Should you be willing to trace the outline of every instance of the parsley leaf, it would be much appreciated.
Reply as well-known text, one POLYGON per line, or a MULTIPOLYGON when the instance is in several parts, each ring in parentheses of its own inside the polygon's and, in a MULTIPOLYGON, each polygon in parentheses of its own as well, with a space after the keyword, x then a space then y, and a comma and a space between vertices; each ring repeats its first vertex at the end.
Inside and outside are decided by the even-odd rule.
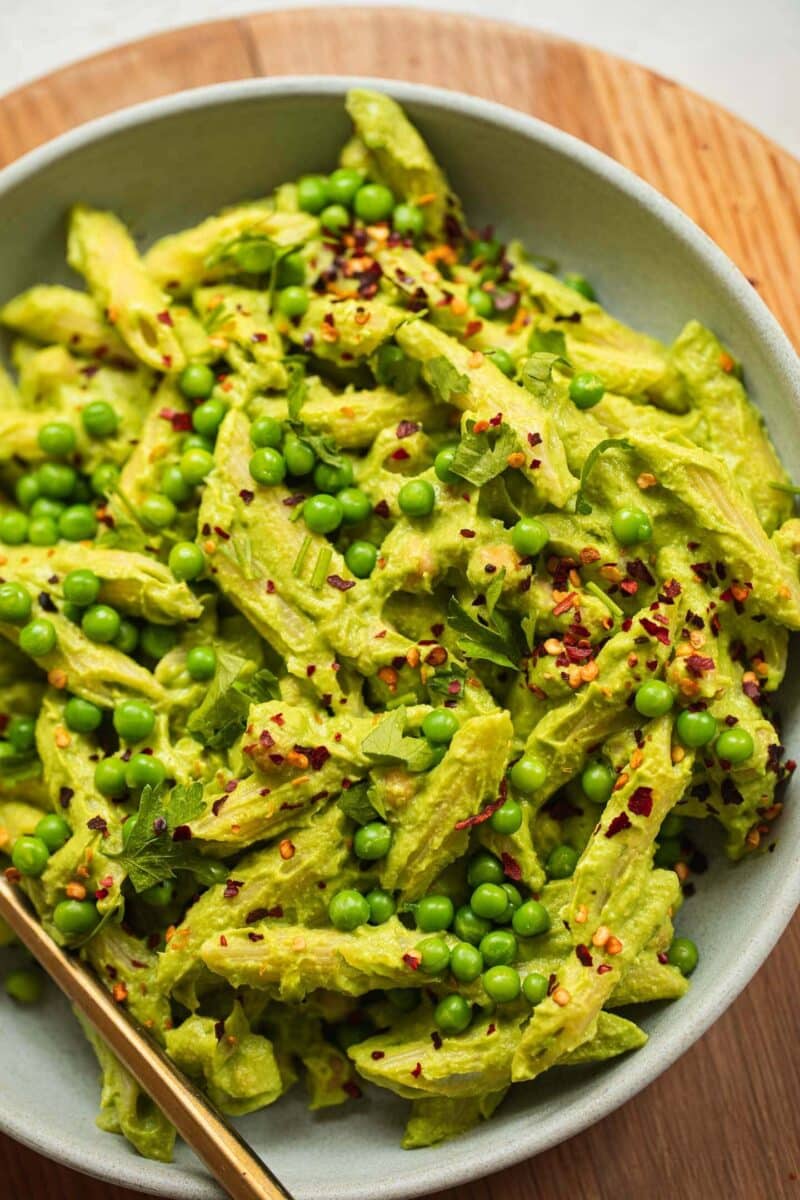
POLYGON ((360 744, 362 752, 377 762, 392 763, 403 763, 411 772, 420 772, 426 770, 431 764, 433 756, 430 746, 424 739, 404 736, 407 720, 405 707, 397 707, 389 712, 375 727, 360 744))
POLYGON ((532 355, 537 355, 541 353, 552 355, 568 362, 565 334, 559 329, 545 330, 534 327, 528 339, 528 348, 532 355))
MULTIPOLYGON (((277 244, 263 234, 253 233, 243 233, 229 240, 217 243, 204 260, 204 267, 211 268, 221 263, 236 259, 236 253, 242 247, 263 249, 271 252, 272 257, 270 262, 274 261, 276 255, 280 249, 277 244)), ((270 263, 267 263, 267 257, 265 253, 264 260, 266 265, 264 271, 269 270, 270 263)))
POLYGON ((481 486, 502 473, 508 466, 508 455, 520 449, 519 439, 510 426, 502 423, 495 429, 487 430, 476 434, 473 430, 474 422, 467 422, 467 430, 462 436, 451 465, 451 471, 476 486, 481 486))
POLYGON ((510 652, 518 656, 517 640, 511 623, 501 614, 494 611, 491 618, 494 628, 487 627, 470 614, 452 595, 448 606, 447 623, 455 632, 461 635, 458 640, 458 647, 466 657, 486 661, 515 671, 519 670, 518 663, 508 656, 510 652))
POLYGON ((360 782, 341 792, 337 800, 337 804, 341 811, 358 825, 363 825, 385 817, 386 813, 374 803, 375 790, 366 780, 360 782))
POLYGON ((633 446, 624 438, 608 438, 598 443, 591 451, 584 462, 581 472, 579 488, 576 499, 576 512, 583 515, 588 515, 593 511, 592 506, 585 498, 585 490, 588 480, 588 476, 601 455, 607 450, 613 448, 632 450, 633 446))
POLYGON ((202 784, 194 783, 188 787, 179 784, 166 794, 162 785, 154 789, 148 785, 143 789, 136 819, 126 845, 120 853, 108 855, 122 866, 136 892, 141 892, 158 883, 173 878, 178 869, 196 869, 201 874, 204 861, 200 855, 193 851, 187 841, 173 839, 174 831, 199 816, 205 809, 202 784))
POLYGON ((217 670, 199 707, 193 711, 187 723, 188 732, 210 749, 224 749, 232 745, 245 730, 251 704, 280 697, 276 677, 265 668, 248 677, 245 673, 249 668, 248 660, 227 650, 221 649, 217 653, 217 670))
POLYGON ((423 375, 430 388, 442 402, 449 403, 453 395, 463 395, 469 392, 470 382, 468 377, 458 372, 457 368, 444 356, 437 356, 427 361, 423 368, 423 375))
POLYGON ((502 594, 504 581, 506 574, 506 570, 503 566, 499 572, 495 574, 485 592, 486 604, 487 613, 491 622, 495 607, 502 594))
POLYGON ((451 659, 446 668, 437 669, 435 674, 429 677, 426 684, 429 692, 445 694, 454 697, 461 694, 463 690, 463 685, 467 672, 461 665, 451 659), (458 683, 458 692, 450 686, 458 683))

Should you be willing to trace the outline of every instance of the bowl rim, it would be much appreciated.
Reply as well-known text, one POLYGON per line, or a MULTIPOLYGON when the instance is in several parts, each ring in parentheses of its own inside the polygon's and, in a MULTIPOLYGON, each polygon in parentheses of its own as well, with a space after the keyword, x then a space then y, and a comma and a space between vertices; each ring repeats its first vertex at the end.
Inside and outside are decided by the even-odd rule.
MULTIPOLYGON (((181 91, 130 106, 86 122, 37 147, 0 170, 0 196, 73 151, 140 124, 176 114, 258 98, 343 96, 350 87, 367 87, 386 92, 401 103, 421 103, 507 129, 571 159, 637 203, 706 262, 719 285, 748 318, 755 335, 781 376, 794 406, 800 407, 800 359, 774 315, 741 271, 706 232, 669 199, 621 163, 573 135, 539 119, 505 105, 451 89, 373 76, 331 75, 278 75, 218 83, 181 91)), ((688 1018, 663 1044, 655 1061, 644 1063, 634 1054, 609 1079, 602 1097, 558 1117, 558 1130, 542 1131, 532 1125, 529 1132, 489 1154, 470 1152, 467 1139, 459 1162, 437 1165, 429 1154, 412 1156, 402 1178, 383 1179, 380 1191, 385 1200, 402 1200, 494 1173, 561 1143, 617 1109, 654 1081, 698 1040, 745 988, 774 947, 800 903, 800 869, 788 875, 758 915, 758 923, 725 974, 713 978, 697 996, 688 1018)), ((176 1200, 205 1200, 222 1195, 210 1178, 181 1176, 177 1167, 119 1155, 113 1165, 64 1141, 55 1129, 33 1133, 13 1112, 0 1109, 0 1130, 47 1157, 96 1178, 176 1200)), ((330 1179, 327 1200, 372 1200, 373 1192, 330 1179)))

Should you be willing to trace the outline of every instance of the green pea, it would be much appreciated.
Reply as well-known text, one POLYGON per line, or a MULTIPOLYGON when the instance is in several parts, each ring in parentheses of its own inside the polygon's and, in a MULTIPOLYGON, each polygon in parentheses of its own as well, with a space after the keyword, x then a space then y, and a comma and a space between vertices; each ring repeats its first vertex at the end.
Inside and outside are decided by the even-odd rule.
POLYGON ((634 703, 636 710, 642 715, 649 718, 655 718, 666 714, 673 708, 674 696, 672 690, 666 682, 654 679, 647 681, 640 685, 635 694, 634 703))
POLYGON ((276 301, 278 311, 287 318, 294 319, 302 317, 308 310, 310 302, 309 292, 304 287, 293 285, 284 288, 278 292, 276 301))
POLYGON ((94 772, 94 784, 97 790, 103 795, 115 798, 124 795, 127 786, 125 777, 126 765, 120 758, 110 757, 97 762, 94 772))
POLYGON ((76 446, 76 435, 72 426, 64 422, 50 422, 41 427, 37 436, 37 442, 42 452, 55 458, 65 457, 74 451, 76 446))
POLYGON ((416 949, 420 955, 420 967, 426 974, 439 974, 445 971, 449 965, 450 951, 447 943, 443 938, 436 936, 430 936, 417 944, 416 949))
POLYGON ((317 462, 315 453, 310 446, 295 435, 287 435, 283 448, 283 453, 287 468, 290 474, 297 477, 301 477, 310 474, 313 470, 317 462))
POLYGON ((499 1003, 508 1003, 518 999, 521 985, 518 971, 509 965, 497 965, 489 968, 482 976, 482 981, 484 989, 489 998, 499 1003))
POLYGON ((156 787, 166 779, 167 773, 166 768, 161 760, 152 755, 141 753, 135 753, 127 763, 125 776, 127 788, 140 789, 146 786, 156 787))
POLYGON ((300 251, 295 251, 280 257, 276 271, 276 282, 279 289, 289 286, 304 284, 306 274, 304 258, 300 251))
POLYGON ((101 581, 94 571, 87 569, 73 569, 64 578, 62 588, 65 600, 83 607, 93 604, 97 599, 101 585, 101 581))
POLYGON ((550 879, 563 879, 570 878, 574 872, 579 856, 579 852, 565 843, 554 848, 549 855, 545 865, 546 872, 550 879))
POLYGON ((178 385, 184 396, 190 399, 206 399, 211 393, 215 384, 215 377, 211 368, 206 364, 197 362, 188 364, 181 373, 178 380, 178 385))
POLYGON ((374 888, 365 896, 370 909, 369 921, 370 925, 379 925, 385 923, 395 914, 396 908, 394 898, 389 892, 379 888, 374 888))
POLYGON ((0 585, 0 620, 7 622, 20 623, 27 620, 31 612, 32 604, 28 591, 21 585, 14 582, 7 582, 0 585))
POLYGON ((505 965, 513 962, 518 954, 518 945, 516 937, 510 930, 496 929, 486 934, 480 942, 479 949, 487 966, 505 965))
POLYGON ((119 634, 121 619, 117 611, 108 605, 102 604, 95 604, 86 609, 81 620, 81 627, 84 633, 90 640, 100 643, 110 643, 119 634))
POLYGON ((482 883, 488 883, 503 884, 505 875, 501 861, 493 854, 488 851, 480 851, 470 859, 467 872, 467 881, 473 888, 482 883))
POLYGON ((18 754, 27 753, 35 747, 35 722, 33 718, 28 716, 15 716, 9 723, 6 729, 6 737, 18 754))
POLYGON ((81 417, 84 428, 87 434, 92 437, 99 438, 109 437, 116 433, 119 423, 118 415, 112 406, 106 401, 98 400, 90 403, 82 410, 81 417))
POLYGON ((724 730, 719 735, 714 748, 718 759, 734 764, 742 763, 751 757, 755 748, 753 737, 748 730, 740 726, 735 726, 724 730))
POLYGON ((384 343, 379 348, 374 357, 374 372, 378 382, 401 395, 407 393, 416 383, 421 370, 420 364, 409 358, 396 344, 384 343))
POLYGON ((361 540, 357 540, 350 545, 345 554, 345 561, 351 573, 359 579, 364 579, 370 576, 377 562, 377 548, 371 543, 361 540))
POLYGON ((229 869, 225 863, 213 860, 207 859, 202 863, 202 871, 195 874, 195 879, 199 882, 208 887, 226 883, 229 873, 229 869))
POLYGON ((339 467, 323 462, 319 463, 314 470, 314 484, 321 493, 337 494, 352 483, 353 477, 352 462, 345 457, 339 467))
POLYGON ((329 917, 335 928, 341 931, 351 931, 370 920, 370 906, 365 896, 353 889, 344 889, 336 894, 331 900, 328 910, 329 917))
POLYGON ((478 948, 468 942, 460 942, 452 948, 450 958, 450 970, 456 980, 465 983, 469 983, 477 979, 484 969, 484 962, 482 954, 478 948))
POLYGON ((55 627, 51 621, 45 618, 36 618, 21 628, 19 639, 19 645, 23 652, 33 657, 42 657, 48 655, 55 649, 57 642, 57 636, 55 627))
POLYGON ((214 442, 209 438, 194 432, 184 436, 181 442, 181 450, 182 454, 189 450, 200 449, 213 456, 214 448, 214 442))
POLYGON ((363 184, 363 175, 361 171, 354 168, 342 167, 333 171, 327 181, 327 190, 330 201, 347 206, 351 205, 356 193, 363 184))
POLYGON ((313 214, 319 214, 329 201, 328 181, 323 175, 306 175, 299 180, 297 186, 297 199, 299 210, 313 214))
POLYGON ((674 837, 667 837, 659 841, 654 856, 654 864, 659 867, 667 869, 673 868, 680 859, 682 854, 680 841, 674 837))
POLYGON ((521 557, 532 557, 537 555, 542 551, 549 541, 549 533, 546 526, 535 517, 522 517, 513 527, 511 533, 513 547, 521 557))
POLYGON ((366 519, 372 513, 372 505, 368 496, 362 491, 355 487, 346 487, 337 492, 337 498, 342 508, 343 524, 356 524, 366 519))
POLYGON ((0 515, 0 541, 7 545, 20 545, 26 541, 28 534, 28 519, 22 511, 10 511, 0 515))
POLYGON ((283 428, 281 424, 276 418, 269 416, 262 416, 254 421, 250 427, 250 439, 255 448, 261 448, 266 447, 276 449, 280 446, 283 436, 283 428))
POLYGON ((516 365, 511 355, 505 349, 499 348, 491 351, 490 356, 491 360, 498 369, 508 378, 513 378, 516 374, 516 365))
POLYGON ((71 495, 77 480, 77 473, 74 468, 64 463, 46 462, 37 469, 36 477, 40 494, 53 499, 65 499, 71 495))
POLYGON ((534 1007, 543 1001, 547 995, 548 987, 549 986, 547 977, 537 972, 529 972, 525 976, 522 982, 522 989, 525 997, 529 1004, 534 1007))
POLYGON ((322 493, 310 497, 306 500, 303 509, 303 517, 308 528, 312 532, 322 534, 332 532, 340 526, 342 519, 342 506, 336 497, 322 493))
POLYGON ((196 580, 204 571, 206 563, 203 551, 194 542, 178 542, 172 548, 169 554, 168 561, 169 568, 176 579, 185 582, 196 580))
POLYGON ((137 626, 132 622, 126 619, 122 618, 120 622, 119 632, 113 640, 112 644, 119 650, 128 655, 132 655, 138 646, 139 634, 137 626))
POLYGON ((612 794, 616 781, 616 776, 612 768, 602 761, 596 760, 587 764, 581 775, 581 786, 584 793, 591 802, 600 805, 605 804, 612 794))
POLYGON ((29 522, 28 539, 31 544, 37 546, 54 546, 58 540, 58 527, 54 519, 50 517, 39 517, 33 519, 29 522))
POLYGON ((463 941, 477 946, 485 934, 489 932, 491 925, 489 921, 478 916, 467 904, 458 908, 455 914, 453 928, 456 935, 463 941))
POLYGON ((520 803, 512 798, 508 798, 499 809, 494 812, 490 818, 489 823, 490 828, 495 832, 502 835, 510 835, 515 833, 521 828, 523 821, 523 812, 520 803))
POLYGON ((494 303, 490 294, 481 287, 469 289, 467 298, 469 303, 475 311, 476 316, 482 319, 488 319, 492 317, 494 313, 494 303))
POLYGON ((594 289, 587 279, 583 275, 576 273, 567 273, 564 277, 564 283, 573 290, 584 296, 588 300, 593 301, 597 298, 594 289))
POLYGON ((193 486, 203 482, 214 466, 214 459, 212 454, 206 449, 198 447, 192 447, 184 451, 180 460, 179 469, 186 483, 193 486))
POLYGON ((65 509, 58 519, 58 529, 61 536, 69 541, 81 541, 90 539, 96 536, 98 525, 96 517, 92 508, 83 504, 75 504, 65 509))
POLYGON ((592 372, 579 372, 572 377, 569 387, 569 395, 576 407, 582 410, 587 410, 595 406, 603 397, 605 393, 605 388, 601 379, 592 372))
POLYGON ((353 841, 354 854, 361 860, 372 861, 385 857, 392 845, 392 831, 386 823, 376 821, 364 825, 357 829, 353 841))
POLYGON ((496 239, 490 239, 477 239, 470 245, 469 252, 470 260, 473 261, 477 259, 483 261, 491 263, 496 263, 499 259, 502 253, 502 244, 496 239))
POLYGON ((423 720, 421 728, 423 734, 428 741, 435 745, 448 745, 459 728, 459 722, 454 713, 444 708, 438 708, 427 714, 423 720))
POLYGON ((106 498, 113 492, 119 477, 119 468, 116 464, 107 462, 99 464, 92 473, 90 479, 91 489, 96 496, 106 498))
POLYGON ((174 884, 170 881, 166 880, 153 885, 141 892, 140 897, 142 901, 151 907, 158 908, 162 908, 168 906, 174 898, 175 889, 174 884))
POLYGON ((142 651, 153 659, 160 660, 177 644, 178 634, 175 628, 170 626, 147 623, 141 633, 140 643, 142 651))
POLYGON ((386 990, 385 994, 390 1003, 397 1009, 402 1012, 409 1012, 417 1008, 420 1002, 420 994, 417 988, 393 988, 386 990))
POLYGON ((649 541, 652 536, 652 526, 649 518, 646 513, 639 509, 628 507, 624 507, 615 511, 612 517, 611 523, 613 535, 621 545, 631 545, 649 541))
POLYGON ((68 899, 57 903, 53 913, 53 922, 57 930, 65 936, 75 936, 90 933, 98 923, 99 917, 96 905, 93 901, 68 899))
POLYGON ((470 900, 470 906, 475 913, 482 918, 492 920, 502 917, 509 907, 508 898, 502 886, 494 883, 480 883, 472 894, 470 900))
POLYGON ((667 953, 668 961, 679 969, 684 976, 690 975, 697 966, 699 955, 697 946, 692 940, 684 937, 677 937, 673 941, 667 953))
POLYGON ((11 858, 13 865, 22 875, 30 877, 37 877, 41 875, 47 866, 50 854, 48 847, 44 840, 35 835, 26 834, 17 838, 14 843, 11 854, 11 858))
POLYGON ((389 188, 380 184, 365 184, 359 188, 354 197, 353 205, 356 215, 368 225, 386 220, 390 217, 395 206, 394 196, 389 188))
POLYGON ((511 769, 509 777, 513 787, 524 794, 528 795, 536 791, 543 786, 547 777, 547 770, 543 761, 539 758, 526 756, 518 760, 511 769))
POLYGON ((257 275, 264 274, 272 268, 275 257, 275 250, 271 243, 264 238, 253 236, 241 241, 234 249, 233 256, 238 267, 245 273, 257 275))
POLYGON ((435 894, 422 897, 417 904, 415 916, 418 928, 424 932, 429 933, 441 932, 451 927, 454 917, 454 907, 452 901, 448 896, 435 894))
POLYGON ((44 977, 40 971, 30 968, 18 968, 9 972, 4 979, 4 988, 8 996, 17 1003, 23 1005, 33 1005, 39 1002, 43 993, 44 977))
POLYGON ((434 508, 436 496, 433 485, 426 479, 413 479, 404 484, 399 491, 397 499, 398 505, 401 511, 408 516, 419 517, 430 515, 434 508))
POLYGON ((249 466, 250 475, 258 483, 265 486, 271 486, 282 482, 286 474, 286 463, 279 451, 269 447, 263 447, 255 451, 250 459, 249 466))
POLYGON ((40 489, 37 475, 33 473, 29 473, 24 475, 20 476, 15 486, 15 496, 20 506, 25 510, 29 509, 40 493, 40 489))
POLYGON ((515 910, 512 919, 512 927, 517 934, 522 937, 532 937, 541 935, 550 929, 551 921, 548 911, 544 905, 534 900, 528 900, 515 910))
POLYGON ((408 203, 401 203, 396 206, 392 215, 393 229, 403 237, 419 238, 425 231, 425 216, 423 212, 418 206, 408 203))
POLYGON ((67 843, 71 835, 71 828, 65 819, 60 814, 52 813, 42 817, 35 827, 34 835, 45 843, 50 853, 54 853, 67 843))
POLYGON ((186 654, 186 668, 191 678, 196 681, 205 681, 214 677, 217 667, 217 656, 214 647, 209 645, 199 645, 191 648, 186 654))
POLYGON ((86 733, 96 730, 102 722, 103 712, 96 704, 77 696, 72 696, 66 703, 64 712, 66 727, 73 732, 86 733))
POLYGON ((472 1007, 464 997, 455 993, 442 998, 437 1005, 434 1011, 434 1021, 441 1032, 447 1035, 456 1035, 467 1029, 472 1020, 472 1007))
POLYGON ((30 520, 48 518, 57 523, 59 518, 66 508, 66 505, 61 501, 54 500, 44 496, 40 496, 33 503, 30 510, 30 520))
POLYGON ((323 210, 320 215, 320 223, 323 229, 331 233, 335 234, 347 228, 351 222, 351 216, 347 208, 340 204, 329 204, 323 210))
POLYGON ((199 434, 213 440, 216 436, 219 428, 227 412, 227 406, 222 400, 212 397, 199 405, 192 414, 192 422, 194 430, 199 434))
POLYGON ((90 486, 87 480, 83 476, 78 476, 74 487, 68 499, 71 504, 86 504, 91 500, 93 494, 90 486))
POLYGON ((134 742, 140 741, 148 737, 152 732, 155 725, 155 714, 151 705, 146 700, 128 699, 119 702, 114 711, 113 720, 114 728, 121 738, 127 741, 134 742))
POLYGON ((684 746, 691 748, 699 748, 711 742, 717 733, 717 722, 713 715, 706 710, 695 711, 683 710, 678 716, 676 722, 676 730, 678 737, 684 746))
POLYGON ((442 482, 450 485, 465 482, 451 468, 458 451, 458 446, 454 444, 443 447, 437 454, 434 461, 434 471, 438 479, 442 482))

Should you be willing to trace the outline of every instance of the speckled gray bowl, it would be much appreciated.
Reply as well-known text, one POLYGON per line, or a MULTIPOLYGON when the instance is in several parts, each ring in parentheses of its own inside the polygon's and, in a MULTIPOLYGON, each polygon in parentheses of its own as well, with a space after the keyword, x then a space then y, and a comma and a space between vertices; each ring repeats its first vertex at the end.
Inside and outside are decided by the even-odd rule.
MULTIPOLYGON (((800 477, 800 368, 790 345, 752 287, 711 241, 670 203, 610 159, 555 129, 498 105, 431 88, 372 80, 402 101, 444 163, 475 224, 489 222, 591 278, 611 310, 668 340, 691 315, 713 327, 745 363, 748 383, 795 478, 800 477)), ((651 1008, 643 1022, 651 1038, 642 1051, 604 1066, 553 1071, 536 1083, 514 1088, 494 1120, 460 1140, 429 1150, 403 1153, 398 1145, 406 1105, 370 1090, 365 1100, 316 1117, 306 1111, 299 1088, 275 1107, 241 1121, 241 1129, 300 1200, 369 1200, 414 1196, 476 1178, 552 1146, 601 1118, 651 1082, 698 1038, 748 983, 783 930, 800 899, 800 806, 789 804, 780 824, 776 851, 734 868, 718 859, 679 918, 701 947, 701 962, 685 1000, 651 1008)), ((281 78, 201 89, 131 109, 76 130, 28 156, 0 174, 0 300, 37 281, 66 281, 63 214, 76 199, 119 211, 143 241, 190 224, 224 204, 257 195, 304 171, 329 169, 349 126, 341 101, 347 87, 365 80, 281 78)), ((94 1128, 97 1092, 95 1061, 65 1006, 52 992, 43 1008, 12 1012, 8 999, 0 997, 0 1028, 4 1030, 0 1091, 0 1127, 47 1156, 108 1181, 179 1200, 210 1200, 221 1193, 184 1146, 171 1166, 143 1161, 123 1141, 94 1128)), ((796 673, 791 671, 782 702, 788 747, 800 749, 796 673)))

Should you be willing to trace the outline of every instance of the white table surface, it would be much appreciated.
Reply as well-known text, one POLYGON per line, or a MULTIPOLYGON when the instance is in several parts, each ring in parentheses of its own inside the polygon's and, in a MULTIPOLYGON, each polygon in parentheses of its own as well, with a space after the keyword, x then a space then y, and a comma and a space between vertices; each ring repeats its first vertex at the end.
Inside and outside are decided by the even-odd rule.
MULTIPOLYGON (((492 0, 427 0, 427 6, 444 11, 467 12, 512 20, 594 45, 648 66, 687 85, 735 111, 800 156, 800 0, 622 0, 492 0)), ((0 94, 73 60, 135 38, 195 21, 234 16, 271 7, 302 7, 311 4, 337 4, 340 0, 173 0, 0 0, 0 94)))

